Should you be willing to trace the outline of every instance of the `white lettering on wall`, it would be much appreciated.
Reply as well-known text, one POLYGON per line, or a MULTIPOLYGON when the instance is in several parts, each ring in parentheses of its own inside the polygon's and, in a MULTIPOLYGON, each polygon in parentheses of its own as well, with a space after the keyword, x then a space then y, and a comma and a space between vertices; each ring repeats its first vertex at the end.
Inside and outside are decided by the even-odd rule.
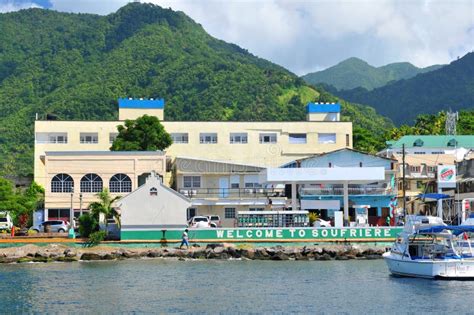
POLYGON ((273 236, 273 230, 265 230, 265 238, 272 238, 273 236))
POLYGON ((302 229, 301 228, 298 232, 300 238, 301 236, 301 238, 305 237, 306 233, 306 231, 302 229))

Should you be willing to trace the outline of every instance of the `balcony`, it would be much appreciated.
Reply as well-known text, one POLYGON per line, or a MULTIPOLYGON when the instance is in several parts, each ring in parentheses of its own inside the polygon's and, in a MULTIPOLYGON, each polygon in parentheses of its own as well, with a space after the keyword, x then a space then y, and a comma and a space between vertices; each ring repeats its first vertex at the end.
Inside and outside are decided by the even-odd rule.
POLYGON ((199 199, 208 198, 248 198, 285 197, 285 193, 284 189, 266 188, 180 188, 179 191, 180 193, 189 198, 201 198, 199 199))
MULTIPOLYGON (((325 188, 307 187, 305 188, 300 188, 299 192, 301 196, 311 196, 332 195, 343 195, 345 190, 341 187, 331 187, 325 188)), ((389 189, 381 187, 349 187, 348 190, 349 195, 390 195, 395 193, 393 189, 389 189)))

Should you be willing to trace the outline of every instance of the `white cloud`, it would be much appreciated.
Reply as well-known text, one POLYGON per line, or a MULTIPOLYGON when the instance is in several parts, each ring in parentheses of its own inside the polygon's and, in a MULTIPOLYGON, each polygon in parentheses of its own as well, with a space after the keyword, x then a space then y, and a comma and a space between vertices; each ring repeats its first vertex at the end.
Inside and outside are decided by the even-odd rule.
POLYGON ((40 6, 32 2, 27 2, 7 1, 0 1, 0 13, 3 13, 12 12, 24 9, 33 8, 40 8, 40 6))
MULTIPOLYGON (((284 66, 298 74, 321 69, 353 56, 361 58, 376 66, 393 62, 408 61, 418 66, 427 66, 433 64, 446 63, 474 49, 474 0, 404 1, 388 0, 237 0, 153 0, 149 2, 184 12, 199 23, 213 36, 238 45, 259 56, 284 66)), ((52 8, 60 11, 105 14, 113 12, 130 1, 124 0, 51 0, 52 8)))

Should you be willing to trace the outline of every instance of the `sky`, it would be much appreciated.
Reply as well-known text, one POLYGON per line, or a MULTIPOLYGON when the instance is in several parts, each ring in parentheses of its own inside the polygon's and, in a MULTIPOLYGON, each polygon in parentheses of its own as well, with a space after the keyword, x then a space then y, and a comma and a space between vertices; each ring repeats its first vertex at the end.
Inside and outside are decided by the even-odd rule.
MULTIPOLYGON (((445 64, 474 50, 474 0, 293 0, 150 0, 145 2, 151 2, 167 8, 182 11, 202 25, 206 31, 215 37, 241 46, 253 54, 279 64, 299 75, 324 69, 351 57, 358 57, 375 66, 379 66, 394 62, 408 61, 417 66, 423 67, 435 64, 445 64)), ((104 15, 112 13, 130 1, 124 0, 0 0, 0 13, 14 11, 31 7, 39 7, 68 12, 94 13, 104 15)))

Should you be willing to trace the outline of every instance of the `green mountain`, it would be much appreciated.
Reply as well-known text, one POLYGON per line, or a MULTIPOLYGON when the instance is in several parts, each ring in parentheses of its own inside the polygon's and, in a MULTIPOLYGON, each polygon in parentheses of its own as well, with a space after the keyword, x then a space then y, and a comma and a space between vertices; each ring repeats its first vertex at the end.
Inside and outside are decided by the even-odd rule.
POLYGON ((335 94, 349 101, 370 105, 375 108, 377 112, 390 118, 397 124, 406 123, 412 123, 419 114, 434 114, 441 111, 450 109, 454 110, 471 109, 474 107, 474 53, 468 53, 467 55, 437 70, 418 75, 410 79, 397 81, 371 91, 361 88, 343 91, 331 91, 335 94))
POLYGON ((307 74, 301 77, 310 84, 325 84, 330 85, 339 90, 346 90, 361 87, 370 90, 383 86, 392 81, 411 78, 419 74, 435 70, 441 68, 441 65, 435 65, 424 68, 419 68, 407 62, 394 63, 379 67, 375 67, 360 59, 354 57, 343 61, 334 66, 322 71, 307 74))
MULTIPOLYGON (((122 97, 163 97, 166 101, 165 116, 169 120, 305 120, 305 103, 329 97, 327 93, 318 91, 284 68, 253 55, 238 46, 213 38, 198 24, 184 14, 149 4, 132 3, 107 16, 63 13, 48 10, 30 9, 0 15, 0 122, 0 174, 25 175, 32 173, 33 129, 35 114, 54 114, 60 119, 81 119, 110 120, 117 119, 117 98, 122 97)), ((367 107, 343 103, 343 119, 352 120, 377 135, 392 124, 367 107)))

